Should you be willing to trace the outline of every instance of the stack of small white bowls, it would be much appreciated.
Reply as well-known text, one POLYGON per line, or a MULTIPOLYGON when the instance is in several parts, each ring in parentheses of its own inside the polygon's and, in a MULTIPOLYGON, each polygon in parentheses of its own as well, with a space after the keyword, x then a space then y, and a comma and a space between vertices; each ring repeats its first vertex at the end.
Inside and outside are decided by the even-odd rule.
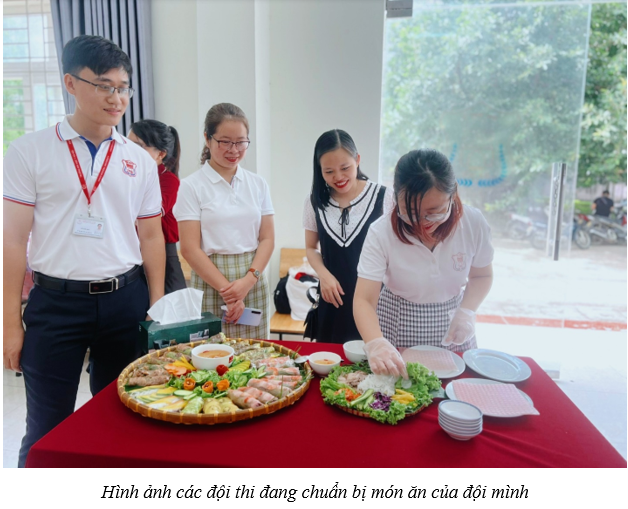
POLYGON ((468 403, 456 400, 442 400, 439 405, 439 423, 442 429, 453 438, 461 441, 468 440, 480 434, 482 430, 483 418, 483 414, 479 408, 468 403))

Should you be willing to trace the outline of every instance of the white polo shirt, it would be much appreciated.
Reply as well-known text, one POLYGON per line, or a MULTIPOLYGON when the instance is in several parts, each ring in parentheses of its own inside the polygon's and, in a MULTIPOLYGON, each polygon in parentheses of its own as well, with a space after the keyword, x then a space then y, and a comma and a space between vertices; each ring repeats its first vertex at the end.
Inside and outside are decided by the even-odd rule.
POLYGON ((485 267, 492 263, 494 250, 491 244, 490 228, 480 211, 472 207, 464 206, 464 213, 455 231, 445 241, 438 244, 432 252, 416 239, 409 237, 411 244, 404 244, 397 237, 392 228, 390 214, 384 215, 371 225, 362 250, 358 267, 358 277, 384 283, 392 293, 409 301, 420 304, 445 302, 459 295, 467 281, 471 266, 479 268, 485 267))
POLYGON ((29 254, 29 265, 35 271, 57 278, 77 280, 97 280, 119 275, 142 263, 138 236, 135 227, 135 220, 161 215, 161 195, 156 165, 147 152, 112 129, 111 140, 101 144, 93 161, 88 145, 70 125, 67 117, 56 126, 26 135, 12 142, 4 159, 3 196, 6 200, 34 207, 34 219, 29 254), (83 192, 66 140, 72 141, 90 193, 101 169, 110 144, 115 144, 106 173, 91 200, 91 215, 105 219, 103 239, 73 235, 76 214, 87 215, 87 199, 83 192))
POLYGON ((274 214, 268 185, 262 177, 239 166, 230 185, 206 162, 199 170, 181 181, 176 204, 173 209, 174 216, 179 221, 193 220, 201 222, 201 247, 206 254, 240 254, 256 250, 259 244, 259 235, 262 216, 274 214))

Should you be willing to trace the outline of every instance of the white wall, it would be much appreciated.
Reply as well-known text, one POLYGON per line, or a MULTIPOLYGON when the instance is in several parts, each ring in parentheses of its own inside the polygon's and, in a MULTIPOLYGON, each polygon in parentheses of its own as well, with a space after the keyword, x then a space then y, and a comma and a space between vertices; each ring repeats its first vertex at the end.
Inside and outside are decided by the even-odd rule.
MULTIPOLYGON (((323 132, 335 128, 345 129, 354 139, 362 158, 361 169, 376 181, 378 174, 384 19, 384 0, 302 1, 283 1, 271 1, 270 31, 271 77, 271 145, 272 171, 271 190, 276 213, 277 235, 277 251, 282 247, 304 247, 304 231, 302 227, 302 212, 304 200, 311 187, 312 180, 314 144, 323 132)), ((278 274, 278 257, 272 265, 272 274, 278 274)))
POLYGON ((196 18, 196 1, 153 0, 152 9, 152 20, 154 80, 156 119, 175 127, 179 132, 182 148, 180 176, 190 175, 199 165, 202 122, 198 122, 198 78, 196 18))
POLYGON ((199 166, 196 162, 202 146, 202 121, 209 107, 217 102, 233 102, 244 110, 250 120, 252 145, 242 166, 264 176, 269 183, 275 209, 276 249, 270 267, 271 286, 277 283, 280 247, 304 247, 304 234, 301 224, 303 201, 311 186, 313 149, 316 140, 326 129, 341 128, 353 135, 361 155, 363 171, 376 181, 378 172, 385 0, 189 0, 183 1, 153 0, 154 64, 157 118, 180 129, 184 153, 181 175, 187 176, 199 166))

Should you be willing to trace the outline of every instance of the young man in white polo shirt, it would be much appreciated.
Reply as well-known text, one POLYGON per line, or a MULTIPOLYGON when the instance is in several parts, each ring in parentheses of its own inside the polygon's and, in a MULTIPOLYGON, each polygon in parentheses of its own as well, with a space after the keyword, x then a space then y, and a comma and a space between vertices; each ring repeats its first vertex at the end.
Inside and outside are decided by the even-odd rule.
POLYGON ((85 353, 90 348, 90 389, 94 395, 114 380, 125 366, 139 355, 138 322, 145 319, 148 307, 164 295, 165 246, 161 226, 161 196, 156 165, 145 151, 119 134, 114 128, 122 118, 133 92, 130 86, 131 64, 126 54, 112 42, 98 36, 79 36, 65 46, 62 58, 65 87, 76 100, 76 111, 54 127, 23 136, 10 145, 4 161, 4 367, 24 372, 27 401, 27 429, 20 452, 19 466, 24 466, 28 452, 34 443, 73 412, 85 353), (29 232, 33 232, 28 256, 35 283, 23 316, 24 330, 21 313, 21 291, 26 265, 26 250, 29 232))

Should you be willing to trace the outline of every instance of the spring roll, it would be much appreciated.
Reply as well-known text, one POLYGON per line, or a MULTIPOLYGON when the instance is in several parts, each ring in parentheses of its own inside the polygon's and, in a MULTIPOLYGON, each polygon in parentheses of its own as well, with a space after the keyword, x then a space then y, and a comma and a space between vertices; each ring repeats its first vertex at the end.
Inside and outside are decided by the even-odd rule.
POLYGON ((131 386, 147 386, 164 384, 170 380, 170 374, 164 374, 166 375, 151 376, 133 377, 128 380, 127 384, 131 386))
POLYGON ((266 367, 266 372, 269 375, 283 375, 294 376, 299 375, 299 368, 295 367, 285 367, 281 368, 271 367, 266 367))
POLYGON ((266 404, 277 400, 277 398, 271 394, 260 390, 254 387, 245 387, 239 390, 250 395, 255 398, 259 401, 266 404))
POLYGON ((221 409, 222 412, 230 412, 239 410, 239 409, 228 397, 224 397, 218 399, 221 409))
POLYGON ((228 392, 228 396, 238 407, 243 408, 250 408, 255 409, 263 406, 263 404, 259 401, 250 395, 239 390, 230 389, 228 392))
POLYGON ((206 398, 203 403, 203 414, 209 414, 222 413, 221 405, 218 400, 211 398, 206 398))
POLYGON ((279 384, 275 384, 259 379, 251 379, 248 383, 248 387, 254 387, 269 393, 278 398, 281 398, 287 395, 291 392, 291 389, 283 386, 279 384))
POLYGON ((272 375, 264 377, 264 379, 269 381, 284 382, 299 382, 302 380, 302 376, 298 375, 299 376, 279 375, 272 375))
POLYGON ((260 360, 268 357, 274 351, 274 347, 266 347, 264 348, 256 348, 246 351, 241 354, 241 358, 243 358, 251 361, 260 360))
POLYGON ((269 358, 256 361, 256 366, 259 367, 263 366, 267 367, 273 367, 277 368, 290 367, 294 365, 294 361, 287 356, 282 357, 269 358))

